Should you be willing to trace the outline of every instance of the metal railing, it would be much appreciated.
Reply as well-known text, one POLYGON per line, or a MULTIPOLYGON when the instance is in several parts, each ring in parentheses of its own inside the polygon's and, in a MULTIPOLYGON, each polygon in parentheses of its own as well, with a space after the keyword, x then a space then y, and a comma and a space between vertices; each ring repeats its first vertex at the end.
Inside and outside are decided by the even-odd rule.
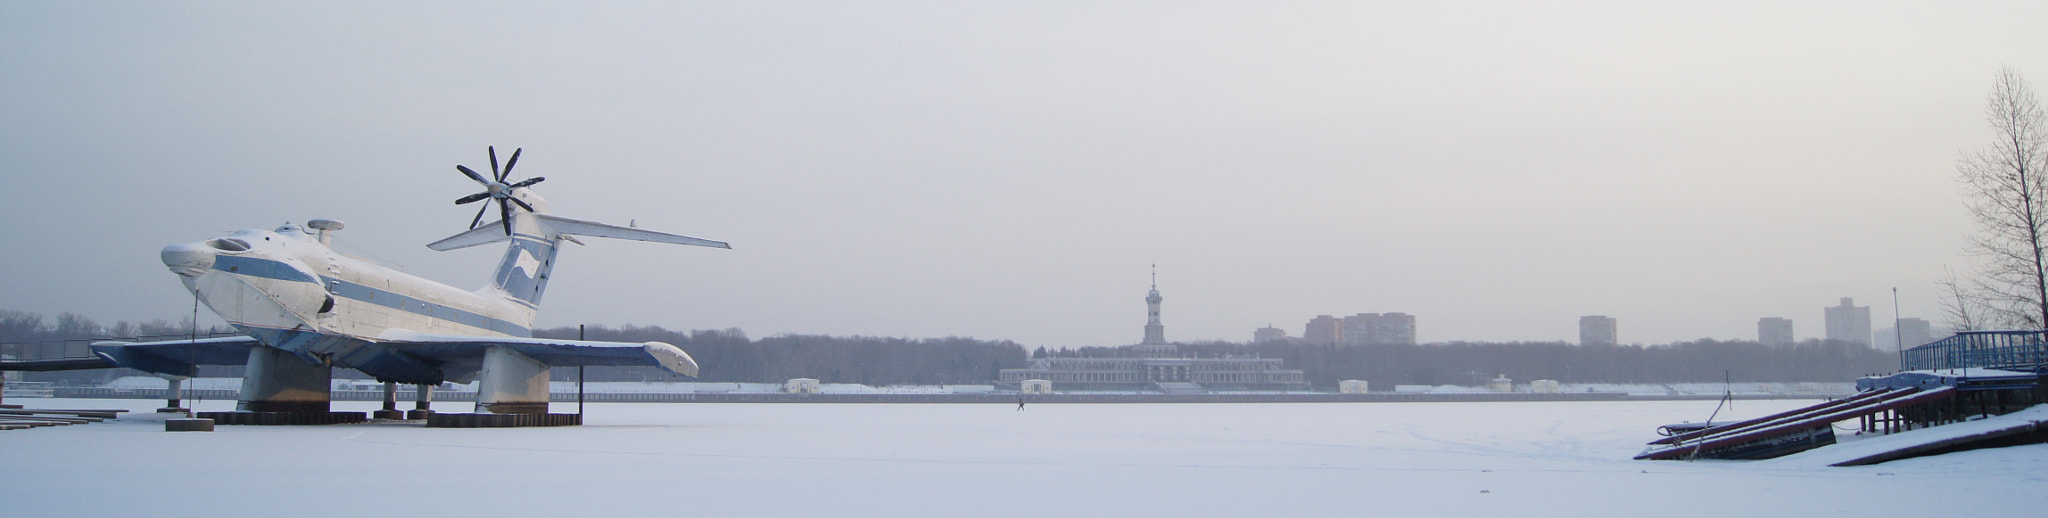
POLYGON ((1901 352, 1902 371, 1972 368, 1986 368, 2027 372, 2040 372, 2048 369, 2048 331, 1974 331, 1960 333, 1945 339, 1909 349, 1901 352))

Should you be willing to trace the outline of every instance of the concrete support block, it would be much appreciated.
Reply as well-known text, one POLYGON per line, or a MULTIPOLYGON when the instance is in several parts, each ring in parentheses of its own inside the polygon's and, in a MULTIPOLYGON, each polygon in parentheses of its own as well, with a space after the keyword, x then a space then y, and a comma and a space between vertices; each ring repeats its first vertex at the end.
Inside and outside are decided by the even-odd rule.
POLYGON ((426 425, 431 428, 487 428, 512 427, 573 426, 582 425, 582 416, 575 414, 495 414, 473 413, 444 413, 431 416, 427 421, 426 425))
POLYGON ((205 432, 209 432, 214 431, 215 425, 214 420, 203 418, 181 418, 179 419, 169 419, 165 421, 165 430, 168 432, 184 432, 188 431, 205 432))
POLYGON ((548 384, 549 366, 506 347, 495 346, 487 348, 480 373, 475 411, 479 413, 500 414, 546 414, 549 399, 548 384))
POLYGON ((211 420, 222 425, 316 425, 361 423, 367 420, 365 412, 338 412, 316 413, 278 412, 241 412, 200 412, 198 417, 211 420))
POLYGON ((324 414, 330 411, 331 366, 309 364, 297 356, 279 349, 263 346, 251 347, 237 409, 246 412, 283 412, 313 414, 324 414))

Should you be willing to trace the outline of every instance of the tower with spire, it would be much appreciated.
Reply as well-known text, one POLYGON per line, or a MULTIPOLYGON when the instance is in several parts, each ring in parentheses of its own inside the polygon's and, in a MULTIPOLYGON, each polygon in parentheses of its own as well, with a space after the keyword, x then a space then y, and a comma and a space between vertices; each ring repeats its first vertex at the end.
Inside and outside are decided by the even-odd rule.
POLYGON ((1157 279, 1156 264, 1153 265, 1151 288, 1146 299, 1148 306, 1148 321, 1145 328, 1143 341, 1134 348, 1137 352, 1149 356, 1169 356, 1174 353, 1176 348, 1164 339, 1164 328, 1160 316, 1160 306, 1163 299, 1157 287, 1157 279))
POLYGON ((1177 346, 1166 341, 1161 316, 1162 297, 1157 285, 1157 267, 1152 266, 1151 288, 1147 295, 1148 313, 1144 339, 1140 344, 1123 346, 1120 357, 1048 357, 1032 359, 1027 368, 999 369, 997 386, 1009 390, 1021 390, 1026 383, 1050 383, 1062 390, 1158 391, 1169 394, 1200 394, 1212 389, 1297 391, 1309 389, 1303 370, 1286 368, 1282 359, 1180 356, 1177 346))

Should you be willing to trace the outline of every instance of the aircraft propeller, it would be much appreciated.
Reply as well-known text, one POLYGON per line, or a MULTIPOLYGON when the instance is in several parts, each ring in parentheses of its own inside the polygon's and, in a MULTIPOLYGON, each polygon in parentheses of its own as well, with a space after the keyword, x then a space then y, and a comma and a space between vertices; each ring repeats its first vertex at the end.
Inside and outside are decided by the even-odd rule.
MULTIPOLYGON (((460 164, 455 168, 469 178, 483 185, 486 190, 457 199, 454 203, 461 205, 494 198, 501 210, 501 221, 508 236, 512 235, 510 220, 510 207, 515 204, 531 213, 534 207, 511 195, 514 189, 527 187, 544 181, 544 177, 535 177, 508 185, 505 180, 515 165, 523 148, 516 149, 501 171, 493 145, 486 148, 490 155, 493 177, 489 179, 460 164)), ((489 206, 486 205, 480 208, 469 227, 475 230, 489 206)))

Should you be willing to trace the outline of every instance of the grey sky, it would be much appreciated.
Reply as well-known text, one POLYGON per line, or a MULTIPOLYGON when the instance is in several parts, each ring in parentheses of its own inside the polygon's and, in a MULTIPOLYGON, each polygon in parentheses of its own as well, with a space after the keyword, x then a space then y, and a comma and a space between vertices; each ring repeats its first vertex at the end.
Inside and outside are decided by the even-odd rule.
POLYGON ((1896 285, 1907 316, 1935 317, 1934 279, 1970 261, 1958 252, 1967 226, 1952 177, 1958 151, 1987 143, 1981 104, 2002 64, 2048 87, 2048 3, 1879 3, 1218 3, 1073 2, 370 3, 366 5, 164 2, 0 2, 0 235, 9 242, 0 308, 134 320, 182 318, 192 299, 156 259, 162 245, 321 216, 346 221, 345 246, 456 286, 481 286, 498 250, 433 253, 421 245, 463 229, 472 211, 450 203, 476 189, 453 165, 487 166, 484 146, 525 147, 518 173, 541 176, 556 213, 733 242, 731 252, 612 241, 566 249, 541 313, 543 326, 596 323, 797 333, 1004 338, 1035 346, 1120 345, 1141 339, 1148 264, 1158 263, 1169 340, 1242 339, 1269 322, 1296 335, 1313 315, 1396 311, 1417 314, 1420 340, 1575 340, 1579 315, 1616 316, 1624 343, 1754 337, 1758 317, 1792 317, 1802 338, 1822 333, 1821 308, 1852 295, 1886 326, 1896 285))

